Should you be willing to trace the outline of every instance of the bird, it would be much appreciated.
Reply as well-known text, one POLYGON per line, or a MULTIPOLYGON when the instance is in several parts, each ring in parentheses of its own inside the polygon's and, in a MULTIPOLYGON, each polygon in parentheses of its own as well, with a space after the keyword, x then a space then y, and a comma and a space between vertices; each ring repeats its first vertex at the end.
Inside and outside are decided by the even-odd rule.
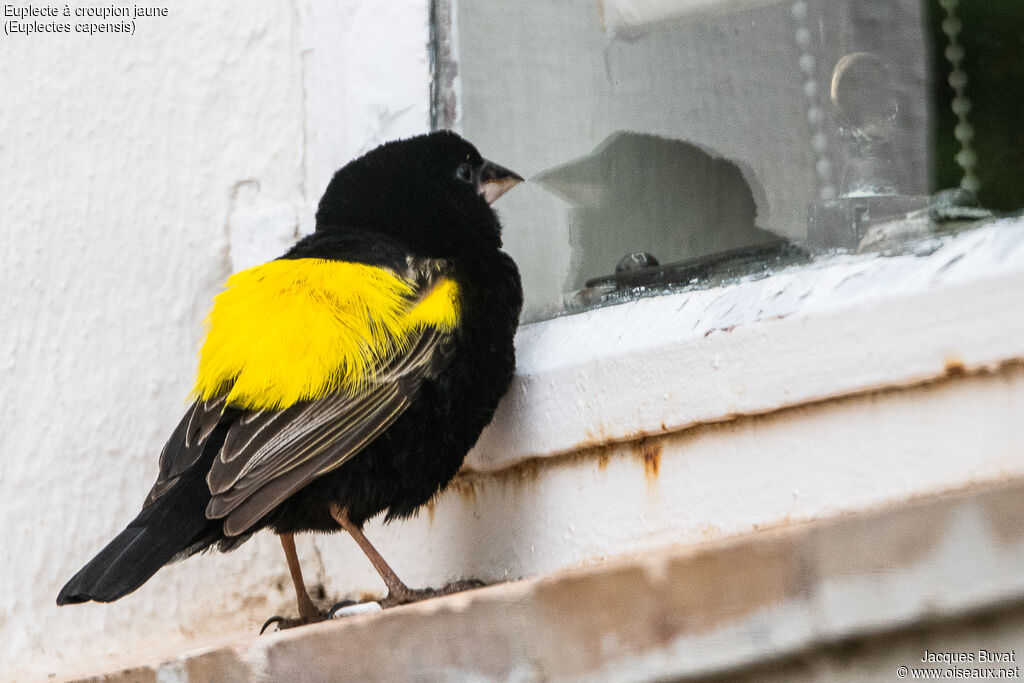
POLYGON ((414 589, 404 584, 363 533, 364 522, 382 513, 386 522, 410 517, 453 479, 511 382, 515 368, 514 338, 524 297, 516 263, 502 248, 501 224, 491 204, 524 178, 482 157, 474 146, 456 133, 444 130, 384 143, 342 167, 332 177, 315 213, 315 230, 275 260, 232 274, 210 308, 190 405, 159 455, 158 475, 137 516, 59 591, 57 605, 114 601, 138 589, 162 567, 208 549, 231 551, 265 528, 279 536, 295 590, 298 618, 271 617, 282 628, 318 621, 331 615, 318 607, 305 587, 294 543, 295 533, 347 531, 367 556, 389 589, 382 608, 462 590, 479 582, 455 582, 441 588, 414 589))

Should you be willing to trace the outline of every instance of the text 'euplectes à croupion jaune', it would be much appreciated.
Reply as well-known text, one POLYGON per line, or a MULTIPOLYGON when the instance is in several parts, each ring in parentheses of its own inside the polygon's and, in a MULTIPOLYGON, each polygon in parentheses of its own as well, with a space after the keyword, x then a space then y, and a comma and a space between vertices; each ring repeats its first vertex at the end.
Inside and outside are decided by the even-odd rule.
POLYGON ((94 35, 109 34, 134 35, 140 22, 169 16, 169 10, 167 6, 121 5, 114 4, 81 6, 71 4, 3 4, 4 32, 6 36, 26 36, 52 34, 77 34, 94 35))

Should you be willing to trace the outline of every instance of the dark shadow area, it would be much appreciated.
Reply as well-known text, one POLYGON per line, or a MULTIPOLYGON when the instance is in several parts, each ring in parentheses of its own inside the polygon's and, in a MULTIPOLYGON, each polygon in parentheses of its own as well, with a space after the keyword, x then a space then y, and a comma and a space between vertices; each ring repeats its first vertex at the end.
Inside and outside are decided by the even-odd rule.
MULTIPOLYGON (((959 2, 956 10, 960 28, 956 35, 962 54, 961 69, 965 77, 965 118, 970 127, 970 141, 976 161, 973 170, 980 186, 976 193, 982 207, 1000 212, 1013 211, 1024 208, 1024 125, 1021 120, 1024 109, 1024 4, 1018 0, 987 0, 983 2, 959 2)), ((951 83, 950 38, 943 26, 948 16, 938 0, 926 0, 925 5, 926 28, 929 41, 929 66, 932 74, 931 93, 934 121, 932 132, 933 157, 932 191, 959 187, 965 170, 956 159, 962 145, 955 132, 960 120, 954 110, 955 91, 951 83)))
POLYGON ((623 259, 635 254, 654 256, 639 267, 675 263, 755 245, 777 245, 786 241, 771 232, 757 227, 754 195, 740 167, 727 159, 717 158, 692 143, 640 133, 614 132, 590 154, 539 174, 533 180, 573 205, 569 228, 573 257, 571 272, 578 274, 568 289, 579 289, 592 280, 612 275, 623 259))

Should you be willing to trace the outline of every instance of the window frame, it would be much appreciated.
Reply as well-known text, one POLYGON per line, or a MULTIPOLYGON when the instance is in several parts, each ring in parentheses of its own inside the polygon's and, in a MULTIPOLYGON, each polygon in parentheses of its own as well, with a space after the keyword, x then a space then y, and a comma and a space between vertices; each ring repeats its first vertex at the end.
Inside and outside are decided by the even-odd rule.
POLYGON ((841 255, 790 268, 765 278, 713 288, 647 298, 520 326, 516 341, 518 367, 513 386, 467 461, 467 469, 483 472, 499 471, 531 459, 552 457, 610 443, 630 441, 748 415, 757 415, 836 398, 927 383, 951 376, 995 370, 1007 364, 1024 362, 1024 217, 997 219, 968 231, 942 238, 941 246, 928 255, 841 255))

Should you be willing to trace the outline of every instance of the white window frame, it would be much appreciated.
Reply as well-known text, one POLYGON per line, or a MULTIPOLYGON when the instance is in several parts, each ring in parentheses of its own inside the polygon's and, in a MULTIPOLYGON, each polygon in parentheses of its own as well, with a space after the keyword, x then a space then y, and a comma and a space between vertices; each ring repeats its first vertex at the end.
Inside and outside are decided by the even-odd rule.
POLYGON ((928 256, 840 256, 788 269, 769 277, 717 288, 649 298, 522 326, 517 338, 517 375, 509 394, 467 462, 475 471, 497 471, 532 458, 546 458, 592 446, 681 430, 698 425, 892 387, 912 386, 955 374, 981 372, 1024 360, 1024 218, 1009 218, 945 239, 943 246, 928 256))

